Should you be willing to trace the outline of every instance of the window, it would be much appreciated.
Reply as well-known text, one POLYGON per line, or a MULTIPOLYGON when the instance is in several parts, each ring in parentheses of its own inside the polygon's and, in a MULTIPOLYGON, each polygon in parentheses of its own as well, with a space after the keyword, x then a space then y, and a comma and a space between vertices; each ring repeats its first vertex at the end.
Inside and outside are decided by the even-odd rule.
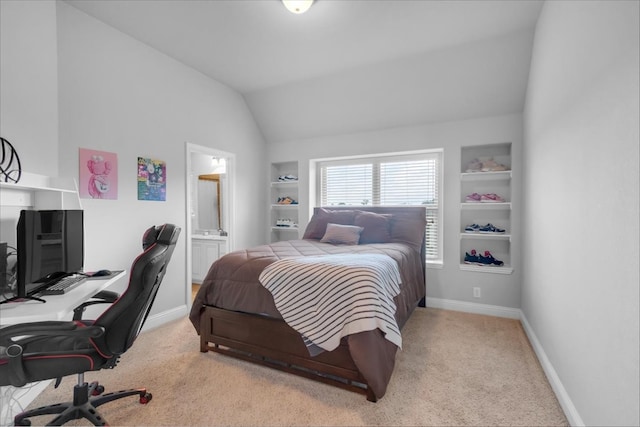
POLYGON ((427 206, 426 248, 426 262, 434 262, 442 260, 441 182, 441 168, 442 150, 425 152, 390 154, 373 157, 366 157, 322 160, 317 163, 318 206, 408 206, 412 205, 427 206))

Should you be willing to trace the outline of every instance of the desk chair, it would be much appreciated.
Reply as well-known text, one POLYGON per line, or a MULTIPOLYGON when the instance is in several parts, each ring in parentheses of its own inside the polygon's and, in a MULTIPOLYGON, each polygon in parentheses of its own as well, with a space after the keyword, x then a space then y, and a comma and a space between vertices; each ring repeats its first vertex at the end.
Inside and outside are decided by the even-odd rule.
POLYGON ((96 408, 105 403, 128 396, 138 395, 140 403, 147 404, 152 396, 145 388, 124 390, 119 392, 103 394, 105 388, 96 382, 88 384, 84 381, 84 372, 114 368, 122 354, 129 349, 138 335, 146 319, 166 270, 181 229, 169 223, 161 226, 148 228, 143 237, 143 252, 134 261, 131 267, 128 288, 114 301, 108 297, 104 301, 112 303, 95 321, 85 320, 36 322, 10 326, 0 329, 0 385, 11 385, 19 387, 31 382, 57 378, 56 388, 64 376, 78 374, 78 382, 74 389, 73 401, 34 409, 17 415, 14 419, 14 425, 31 425, 29 417, 48 414, 60 414, 47 425, 61 425, 70 420, 85 418, 97 425, 108 424, 96 408))

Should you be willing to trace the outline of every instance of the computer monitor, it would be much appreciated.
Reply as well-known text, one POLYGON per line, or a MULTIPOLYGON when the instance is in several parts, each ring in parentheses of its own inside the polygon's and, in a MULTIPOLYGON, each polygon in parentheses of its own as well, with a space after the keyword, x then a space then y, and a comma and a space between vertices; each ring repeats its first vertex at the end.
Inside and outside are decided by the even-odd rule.
POLYGON ((17 289, 16 298, 30 297, 40 291, 47 286, 48 276, 76 273, 83 271, 84 255, 84 237, 83 210, 21 210, 17 228, 17 289))

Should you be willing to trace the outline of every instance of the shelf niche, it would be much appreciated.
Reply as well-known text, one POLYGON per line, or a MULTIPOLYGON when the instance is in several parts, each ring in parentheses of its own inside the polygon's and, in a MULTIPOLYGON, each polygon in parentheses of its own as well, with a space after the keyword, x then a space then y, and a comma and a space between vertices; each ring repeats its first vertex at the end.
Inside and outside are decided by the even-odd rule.
POLYGON ((509 274, 513 273, 511 247, 511 237, 513 233, 511 217, 511 180, 512 176, 511 165, 511 142, 485 145, 465 146, 461 148, 460 200, 460 269, 466 271, 500 274, 509 274), (465 256, 473 250, 482 255, 488 250, 495 259, 505 262, 502 266, 492 265, 477 265, 465 263, 465 256), (499 202, 466 202, 467 196, 474 193, 481 194, 497 194, 505 201, 499 202), (471 224, 477 224, 483 226, 489 223, 500 229, 504 229, 505 233, 493 233, 465 232, 465 228, 471 224))

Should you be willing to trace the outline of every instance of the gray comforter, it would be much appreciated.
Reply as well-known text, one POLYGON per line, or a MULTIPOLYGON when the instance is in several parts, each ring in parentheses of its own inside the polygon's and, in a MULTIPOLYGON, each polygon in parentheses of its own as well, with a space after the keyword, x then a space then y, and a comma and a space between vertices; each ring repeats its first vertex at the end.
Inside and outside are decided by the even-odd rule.
MULTIPOLYGON (((370 253, 387 255, 397 262, 401 277, 401 293, 394 298, 396 306, 395 319, 401 329, 413 310, 425 295, 425 286, 423 272, 423 261, 418 250, 410 245, 402 243, 381 243, 358 245, 335 245, 314 240, 291 240, 235 251, 224 256, 213 263, 194 301, 190 315, 190 319, 198 333, 200 329, 200 315, 204 306, 207 305, 229 310, 261 314, 279 318, 283 318, 276 307, 271 293, 260 284, 258 280, 260 274, 267 265, 284 258, 353 253, 370 253)), ((378 398, 384 395, 395 364, 396 345, 385 339, 383 333, 379 330, 356 333, 346 337, 351 355, 356 365, 378 398)))

